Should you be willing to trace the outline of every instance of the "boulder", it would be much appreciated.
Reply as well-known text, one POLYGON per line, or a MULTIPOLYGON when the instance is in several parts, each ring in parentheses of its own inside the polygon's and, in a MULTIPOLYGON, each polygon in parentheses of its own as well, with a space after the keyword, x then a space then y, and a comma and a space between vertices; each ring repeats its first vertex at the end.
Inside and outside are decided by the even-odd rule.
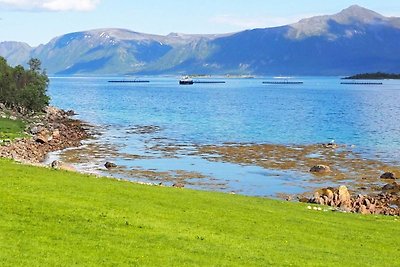
POLYGON ((57 129, 52 132, 52 137, 55 139, 59 139, 60 137, 60 131, 57 129))
POLYGON ((351 201, 351 196, 347 188, 347 187, 342 185, 341 187, 340 185, 338 192, 339 200, 342 206, 343 205, 349 205, 351 201))
POLYGON ((49 106, 45 108, 44 111, 46 114, 48 120, 51 121, 55 121, 61 119, 63 119, 63 114, 62 110, 59 109, 55 107, 49 106))
POLYGON ((317 165, 313 166, 310 170, 310 172, 315 173, 327 173, 331 172, 331 170, 329 166, 323 165, 317 165))
POLYGON ((108 169, 115 168, 117 167, 117 165, 111 162, 107 162, 103 165, 108 169))
POLYGON ((35 141, 42 144, 50 142, 53 138, 52 134, 48 131, 45 128, 38 133, 37 134, 35 138, 35 141))
POLYGON ((392 172, 387 172, 383 173, 380 177, 382 179, 396 179, 396 175, 392 172))
POLYGON ((332 200, 334 196, 334 194, 332 190, 328 188, 324 188, 321 190, 323 195, 325 196, 330 200, 332 200))

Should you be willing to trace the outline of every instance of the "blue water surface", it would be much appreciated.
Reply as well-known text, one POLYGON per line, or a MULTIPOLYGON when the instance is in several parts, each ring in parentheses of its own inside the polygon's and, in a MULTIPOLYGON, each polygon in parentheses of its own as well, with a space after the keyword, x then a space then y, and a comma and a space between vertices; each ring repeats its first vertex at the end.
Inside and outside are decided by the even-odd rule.
MULTIPOLYGON (((271 85, 262 83, 272 77, 248 79, 225 79, 226 84, 196 84, 188 86, 179 86, 177 77, 146 77, 151 83, 108 83, 113 77, 51 77, 49 90, 53 105, 66 109, 73 109, 79 114, 78 118, 104 129, 103 141, 120 146, 120 152, 136 154, 140 154, 148 143, 148 137, 129 134, 129 127, 150 125, 158 126, 161 130, 153 134, 152 138, 166 139, 180 144, 222 144, 228 142, 243 143, 294 144, 312 144, 333 141, 341 144, 353 145, 368 158, 379 157, 384 160, 396 164, 400 164, 400 81, 385 80, 383 85, 341 85, 339 77, 298 77, 293 80, 305 81, 299 85, 279 84, 271 85)), ((200 167, 199 159, 194 157, 193 171, 207 172, 222 179, 229 179, 219 172, 212 171, 212 166, 200 167)), ((255 176, 265 180, 265 170, 252 171, 245 174, 251 181, 255 176)), ((127 167, 139 165, 145 168, 150 168, 153 161, 155 171, 162 169, 154 160, 143 164, 138 161, 127 167)), ((270 195, 286 189, 280 189, 253 193, 259 195, 270 195)), ((239 170, 229 176, 238 181, 242 177, 239 170)), ((279 184, 285 184, 285 179, 292 174, 283 174, 279 184)), ((246 184, 245 180, 237 186, 242 191, 246 184)), ((227 174, 235 167, 227 167, 227 174)), ((122 157, 112 159, 122 162, 122 157)))

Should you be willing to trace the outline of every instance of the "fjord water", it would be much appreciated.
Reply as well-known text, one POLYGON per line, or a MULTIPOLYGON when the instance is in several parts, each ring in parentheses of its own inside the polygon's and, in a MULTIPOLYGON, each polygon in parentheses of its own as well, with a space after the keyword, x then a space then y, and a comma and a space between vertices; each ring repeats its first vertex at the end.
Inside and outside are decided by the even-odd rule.
MULTIPOLYGON (((187 145, 189 152, 191 146, 204 144, 219 145, 226 143, 295 144, 313 144, 334 141, 339 144, 352 145, 367 158, 376 158, 396 164, 400 163, 400 90, 400 81, 384 81, 384 85, 341 85, 339 77, 300 77, 293 80, 305 81, 299 85, 282 84, 268 85, 261 83, 272 78, 236 79, 225 79, 226 84, 197 84, 189 86, 180 86, 176 77, 146 77, 151 83, 108 83, 109 77, 52 77, 49 89, 53 105, 66 109, 74 109, 78 114, 78 118, 96 126, 102 134, 96 140, 88 141, 107 145, 114 153, 104 152, 104 160, 110 160, 122 166, 127 170, 138 169, 166 172, 181 170, 203 174, 210 178, 208 183, 192 186, 196 188, 235 191, 251 195, 274 195, 281 192, 296 193, 304 191, 309 178, 308 174, 267 170, 254 166, 241 166, 236 164, 208 161, 183 150, 170 158, 149 147, 155 147, 160 143, 187 145), (146 132, 136 131, 145 125, 156 131, 146 132), (136 160, 126 155, 138 156, 136 160)), ((110 173, 99 167, 101 155, 96 155, 99 161, 78 165, 80 169, 96 171, 108 175, 129 179, 128 172, 110 173)), ((81 152, 76 150, 78 157, 81 152)))

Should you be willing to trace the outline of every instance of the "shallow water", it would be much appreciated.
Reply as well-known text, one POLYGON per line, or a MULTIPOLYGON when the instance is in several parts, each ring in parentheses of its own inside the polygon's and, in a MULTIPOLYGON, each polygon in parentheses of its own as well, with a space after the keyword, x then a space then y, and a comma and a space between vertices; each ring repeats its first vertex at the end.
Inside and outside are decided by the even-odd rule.
MULTIPOLYGON (((193 174, 186 180, 188 187, 237 192, 250 195, 274 196, 278 193, 301 193, 314 184, 311 174, 297 171, 271 170, 249 165, 245 166, 226 162, 210 161, 194 153, 197 145, 221 145, 225 143, 295 144, 302 145, 328 142, 333 139, 336 143, 354 146, 356 151, 368 158, 381 160, 395 165, 400 163, 400 125, 398 121, 400 114, 400 81, 384 81, 384 85, 341 85, 338 77, 301 77, 294 79, 305 81, 300 85, 266 85, 261 83, 272 78, 240 79, 225 79, 226 84, 197 84, 190 86, 178 86, 177 78, 147 77, 149 84, 131 83, 116 84, 106 82, 116 77, 92 78, 53 77, 48 90, 52 98, 52 104, 65 109, 73 109, 79 114, 78 118, 97 126, 100 133, 95 140, 88 140, 85 147, 51 155, 75 162, 78 169, 122 178, 154 182, 159 180, 141 176, 141 172, 131 173, 137 170, 151 170, 158 173, 182 171, 193 174), (116 162, 121 168, 108 171, 102 166, 106 160, 116 162), (205 177, 194 178, 199 173, 205 177)), ((174 184, 173 177, 163 183, 174 184)))

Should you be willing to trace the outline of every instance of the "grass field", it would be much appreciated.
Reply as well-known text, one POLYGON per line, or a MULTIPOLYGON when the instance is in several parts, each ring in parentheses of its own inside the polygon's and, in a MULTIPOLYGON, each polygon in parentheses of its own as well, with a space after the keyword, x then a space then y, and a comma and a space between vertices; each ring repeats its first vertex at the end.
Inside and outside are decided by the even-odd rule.
POLYGON ((12 140, 19 137, 24 137, 24 136, 23 132, 25 128, 25 124, 23 121, 19 120, 12 120, 5 118, 0 118, 0 140, 5 140, 7 139, 12 140))
POLYGON ((162 187, 148 186, 73 173, 20 165, 0 158, 0 266, 219 266, 400 266, 400 222, 394 217, 368 216, 308 210, 307 205, 243 196, 162 187))

